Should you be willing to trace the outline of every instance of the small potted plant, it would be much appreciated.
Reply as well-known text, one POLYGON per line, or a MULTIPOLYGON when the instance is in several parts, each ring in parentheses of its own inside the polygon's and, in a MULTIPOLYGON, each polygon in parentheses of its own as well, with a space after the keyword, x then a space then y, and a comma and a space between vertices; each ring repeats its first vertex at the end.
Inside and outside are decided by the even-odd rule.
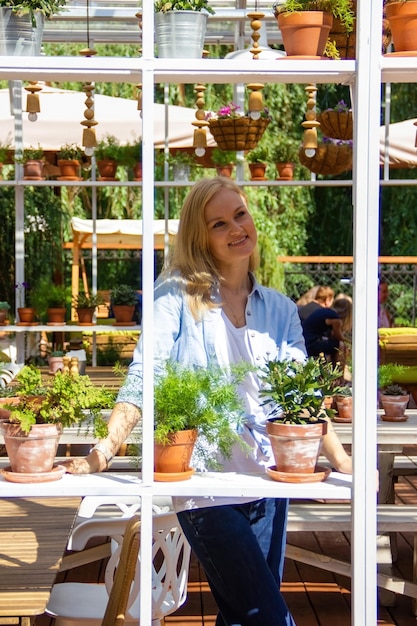
POLYGON ((294 138, 290 136, 284 131, 279 130, 273 134, 271 142, 271 159, 275 164, 278 175, 277 179, 282 180, 291 180, 293 177, 294 165, 298 160, 298 151, 300 143, 294 138))
POLYGON ((417 51, 417 46, 416 39, 417 35, 416 30, 417 4, 417 0, 385 0, 384 4, 386 12, 386 18, 388 19, 392 34, 393 43, 397 54, 403 52, 404 54, 417 51))
POLYGON ((122 151, 119 141, 114 135, 107 134, 103 139, 99 141, 94 151, 101 180, 116 180, 116 175, 117 167, 120 162, 122 151))
POLYGON ((320 57, 324 54, 329 33, 333 23, 333 18, 337 18, 349 34, 353 30, 355 17, 351 0, 285 0, 273 3, 273 10, 281 32, 285 50, 289 56, 320 57))
POLYGON ((225 150, 218 148, 213 148, 211 155, 211 159, 214 164, 218 175, 223 176, 230 178, 232 176, 234 165, 236 162, 236 152, 231 150, 225 150))
POLYGON ((233 445, 241 440, 236 430, 243 416, 243 405, 236 390, 250 369, 249 365, 244 363, 225 369, 212 364, 205 368, 186 368, 176 362, 168 361, 156 377, 154 395, 155 480, 169 480, 168 474, 172 474, 172 480, 184 480, 190 477, 194 470, 190 466, 191 455, 195 449, 195 461, 205 467, 217 470, 221 462, 218 457, 230 458, 233 445), (178 456, 178 448, 180 440, 185 445, 178 456))
POLYGON ((142 139, 140 138, 133 142, 121 147, 121 164, 125 166, 133 171, 133 179, 136 181, 142 181, 142 139))
POLYGON ((135 289, 126 284, 120 284, 112 289, 110 292, 110 298, 111 308, 115 317, 115 325, 134 325, 133 317, 138 299, 138 294, 135 289))
POLYGON ((270 159, 270 148, 266 145, 262 145, 258 144, 258 146, 252 150, 247 153, 245 158, 247 160, 251 175, 251 180, 266 180, 265 174, 268 163, 270 159))
POLYGON ((210 6, 208 0, 155 0, 154 4, 155 18, 155 31, 158 54, 159 58, 197 58, 201 59, 203 50, 206 31, 208 14, 213 14, 214 10, 210 6))
POLYGON ((62 476, 65 470, 53 465, 61 432, 64 427, 85 424, 87 429, 92 429, 95 436, 100 438, 107 436, 107 426, 98 404, 103 400, 103 390, 94 386, 88 376, 73 376, 59 372, 44 387, 43 396, 36 398, 28 395, 22 396, 18 404, 9 406, 10 414, 8 421, 4 421, 0 424, 12 470, 4 476, 13 481, 13 473, 28 474, 28 481, 33 482, 40 480, 54 480, 62 476))
POLYGON ((73 298, 73 304, 77 312, 78 318, 78 323, 81 325, 91 325, 93 322, 94 313, 97 307, 104 303, 104 297, 100 294, 88 294, 84 291, 73 298))
POLYGON ((380 418, 384 421, 405 421, 409 418, 405 413, 409 400, 409 394, 401 384, 401 378, 405 373, 408 367, 393 363, 386 363, 378 366, 378 377, 379 399, 381 407, 384 411, 380 418))
POLYGON ((264 405, 271 405, 270 416, 266 423, 266 431, 270 439, 276 465, 270 469, 270 475, 277 480, 294 482, 296 473, 305 481, 323 479, 325 474, 316 471, 317 460, 320 452, 322 439, 327 431, 328 422, 325 418, 333 418, 335 411, 324 406, 324 397, 338 393, 338 382, 342 375, 342 369, 321 357, 309 357, 305 362, 272 360, 267 362, 261 374, 262 386, 260 395, 265 398, 264 405))
POLYGON ((337 395, 335 395, 335 399, 337 410, 337 415, 333 419, 337 422, 351 422, 353 413, 353 404, 352 387, 349 385, 344 385, 339 388, 337 395))
POLYGON ((81 147, 74 143, 72 144, 66 144, 61 147, 57 154, 57 163, 61 173, 60 180, 80 180, 81 163, 83 155, 81 147))
POLYGON ((24 180, 43 180, 44 178, 43 174, 44 158, 44 151, 38 143, 38 147, 31 146, 23 150, 21 159, 16 159, 16 162, 21 163, 23 167, 24 180))
POLYGON ((5 325, 7 321, 9 313, 10 307, 9 303, 6 301, 0 301, 0 325, 5 325))
POLYGON ((65 324, 66 312, 66 308, 70 301, 70 294, 69 290, 65 285, 57 284, 45 277, 43 277, 32 291, 31 296, 31 301, 41 319, 46 320, 48 324, 65 324))

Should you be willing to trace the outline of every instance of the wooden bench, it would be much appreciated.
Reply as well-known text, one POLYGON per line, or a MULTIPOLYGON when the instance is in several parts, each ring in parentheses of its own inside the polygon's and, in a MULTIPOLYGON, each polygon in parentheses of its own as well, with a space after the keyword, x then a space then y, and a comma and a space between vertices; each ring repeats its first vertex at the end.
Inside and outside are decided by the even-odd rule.
MULTIPOLYGON (((351 532, 351 505, 342 503, 307 502, 303 503, 290 503, 287 528, 288 532, 300 531, 311 532, 319 531, 342 532, 351 532)), ((377 523, 378 533, 403 532, 414 532, 413 573, 417 570, 417 506, 407 505, 382 504, 377 506, 377 523)), ((286 543, 286 557, 310 565, 341 575, 351 577, 351 564, 286 543)), ((378 571, 377 578, 377 586, 391 592, 408 596, 413 598, 413 612, 417 615, 417 578, 414 574, 413 581, 407 581, 378 571)))

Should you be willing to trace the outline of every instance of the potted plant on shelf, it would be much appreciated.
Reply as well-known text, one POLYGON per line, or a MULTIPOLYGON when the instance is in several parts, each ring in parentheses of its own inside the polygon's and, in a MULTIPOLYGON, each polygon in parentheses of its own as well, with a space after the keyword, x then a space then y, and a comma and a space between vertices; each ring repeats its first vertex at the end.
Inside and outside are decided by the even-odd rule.
POLYGON ((61 173, 59 180, 81 180, 80 172, 81 170, 81 163, 83 155, 81 147, 74 143, 72 144, 66 144, 61 147, 57 154, 57 163, 61 173))
POLYGON ((9 140, 8 139, 4 141, 0 141, 0 178, 1 180, 2 176, 3 165, 8 161, 11 148, 11 144, 9 140))
POLYGON ((245 155, 251 175, 251 180, 261 180, 259 181, 266 180, 265 174, 270 158, 270 151, 268 145, 258 145, 258 146, 249 152, 245 155))
POLYGON ((16 302, 19 321, 15 323, 18 325, 32 325, 36 324, 35 320, 36 316, 36 311, 34 306, 32 306, 31 298, 32 290, 30 285, 25 281, 15 284, 16 294, 16 302))
POLYGON ((327 41, 333 22, 333 18, 337 18, 344 27, 348 33, 353 31, 354 23, 354 13, 351 0, 284 0, 284 2, 276 2, 272 7, 281 32, 285 51, 288 56, 322 57, 325 51, 327 41))
POLYGON ((223 176, 231 178, 236 160, 236 152, 232 150, 225 150, 218 148, 213 148, 211 155, 212 161, 216 169, 217 175, 223 176))
POLYGON ((49 325, 56 325, 65 324, 66 316, 66 308, 70 301, 70 294, 69 290, 65 285, 59 284, 55 284, 53 281, 43 277, 32 291, 31 296, 31 301, 41 319, 46 320, 49 325))
POLYGON ((126 284, 120 284, 112 289, 110 292, 110 300, 111 308, 115 317, 115 325, 135 325, 135 321, 133 319, 135 309, 138 299, 138 294, 135 289, 126 284))
POLYGON ((278 180, 292 180, 294 173, 294 165, 298 160, 298 156, 299 142, 283 131, 280 130, 274 133, 271 143, 271 159, 275 164, 278 176, 277 177, 278 180))
POLYGON ((409 393, 401 386, 401 375, 405 373, 407 368, 399 364, 393 363, 386 363, 378 366, 378 376, 379 402, 384 412, 381 416, 382 421, 405 421, 409 418, 405 413, 409 400, 409 393))
POLYGON ((93 319, 96 308, 105 302, 104 297, 100 294, 88 294, 83 291, 73 298, 73 304, 77 312, 78 322, 81 325, 90 325, 93 323, 93 319))
POLYGON ((243 363, 226 369, 212 364, 205 368, 185 368, 179 363, 168 361, 156 377, 154 391, 154 402, 155 480, 184 480, 190 477, 194 470, 190 465, 193 450, 196 463, 208 468, 217 469, 221 463, 219 457, 230 458, 233 445, 241 441, 236 431, 243 415, 243 407, 236 389, 250 370, 249 364, 243 363))
POLYGON ((21 163, 23 166, 23 178, 26 180, 42 180, 46 177, 43 176, 44 156, 44 151, 38 143, 38 147, 31 146, 23 150, 22 157, 16 160, 17 163, 21 163))
POLYGON ((116 173, 118 165, 120 162, 122 149, 118 140, 115 136, 108 134, 101 140, 100 140, 94 150, 95 155, 100 176, 100 180, 116 180, 116 173))
POLYGON ((395 50, 394 54, 401 55, 417 51, 417 31, 416 27, 417 13, 417 0, 385 0, 384 4, 386 13, 386 17, 389 22, 392 34, 392 38, 395 50))
POLYGON ((9 303, 6 301, 0 301, 0 325, 4 325, 7 323, 10 307, 9 303))
POLYGON ((208 0, 155 0, 154 4, 155 18, 155 31, 158 55, 161 58, 202 58, 208 14, 214 14, 214 10, 209 5, 208 0))
POLYGON ((270 416, 266 423, 266 432, 270 439, 276 466, 267 469, 274 480, 291 482, 324 480, 326 473, 316 467, 322 440, 327 431, 328 422, 325 418, 333 418, 335 411, 324 406, 324 397, 338 393, 338 382, 342 375, 342 369, 321 357, 309 357, 305 362, 272 360, 267 362, 261 374, 262 386, 260 395, 265 398, 263 405, 271 405, 270 416))
POLYGON ((333 417, 334 421, 339 422, 346 422, 348 423, 352 421, 353 409, 353 404, 352 387, 349 385, 345 385, 339 388, 337 395, 336 393, 335 398, 337 412, 337 416, 333 417))
POLYGON ((140 138, 133 142, 121 147, 121 164, 125 166, 133 171, 133 179, 136 181, 142 181, 142 139, 140 138))
POLYGON ((54 466, 54 461, 61 432, 64 427, 85 424, 87 430, 93 430, 95 436, 100 438, 107 436, 107 425, 101 413, 100 404, 104 397, 102 388, 95 387, 88 376, 73 376, 59 372, 44 387, 43 396, 36 398, 27 395, 23 396, 18 404, 9 406, 10 414, 8 421, 3 421, 0 426, 2 431, 11 468, 4 474, 7 480, 23 482, 34 482, 59 479, 65 471, 63 467, 54 466), (26 477, 18 476, 26 473, 26 477))

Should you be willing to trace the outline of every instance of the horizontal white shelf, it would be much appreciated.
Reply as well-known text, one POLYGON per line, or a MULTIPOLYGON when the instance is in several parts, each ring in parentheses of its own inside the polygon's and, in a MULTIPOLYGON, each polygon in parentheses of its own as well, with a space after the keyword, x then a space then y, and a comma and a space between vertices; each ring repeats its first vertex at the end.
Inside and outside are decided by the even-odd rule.
POLYGON ((70 324, 60 325, 50 325, 40 324, 27 326, 17 325, 8 325, 0 326, 0 332, 61 332, 106 333, 112 333, 120 331, 132 331, 137 332, 141 330, 141 325, 127 326, 105 325, 98 324, 88 325, 75 325, 70 324))

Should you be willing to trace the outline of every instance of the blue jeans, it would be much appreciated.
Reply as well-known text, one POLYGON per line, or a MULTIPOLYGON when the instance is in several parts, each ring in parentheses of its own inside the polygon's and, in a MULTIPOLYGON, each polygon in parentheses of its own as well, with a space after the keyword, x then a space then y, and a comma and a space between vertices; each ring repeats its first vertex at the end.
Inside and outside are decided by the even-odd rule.
POLYGON ((219 609, 216 626, 296 626, 280 592, 285 552, 288 501, 284 499, 272 499, 268 498, 239 505, 216 506, 184 511, 177 514, 182 528, 193 550, 205 571, 211 590, 219 609))

